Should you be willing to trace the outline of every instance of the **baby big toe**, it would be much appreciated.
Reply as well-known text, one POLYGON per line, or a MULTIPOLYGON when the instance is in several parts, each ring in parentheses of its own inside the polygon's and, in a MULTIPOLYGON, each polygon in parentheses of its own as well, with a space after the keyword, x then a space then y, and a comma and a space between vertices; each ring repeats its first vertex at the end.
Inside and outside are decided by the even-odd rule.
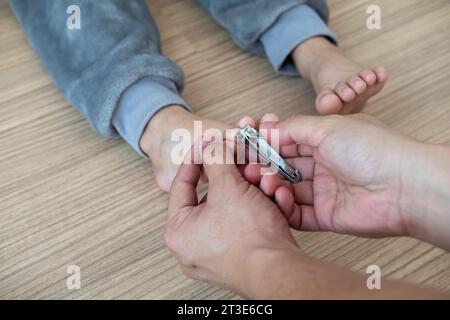
POLYGON ((317 98, 316 103, 316 107, 319 113, 324 115, 331 114, 336 114, 340 112, 343 106, 343 104, 341 100, 333 91, 329 90, 330 91, 325 91, 320 94, 317 98))

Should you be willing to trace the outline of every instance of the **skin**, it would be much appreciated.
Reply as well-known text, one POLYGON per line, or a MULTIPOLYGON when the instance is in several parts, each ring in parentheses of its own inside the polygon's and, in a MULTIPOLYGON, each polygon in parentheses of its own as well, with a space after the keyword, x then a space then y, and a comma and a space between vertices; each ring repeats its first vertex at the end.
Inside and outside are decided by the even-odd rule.
MULTIPOLYGON (((274 197, 293 228, 309 231, 327 231, 371 237, 396 236, 412 236, 450 250, 450 227, 448 211, 450 207, 450 199, 447 192, 450 188, 450 165, 447 160, 450 155, 450 149, 447 145, 427 144, 410 138, 386 127, 374 118, 365 115, 329 116, 324 118, 303 116, 294 117, 277 123, 272 121, 262 121, 260 128, 280 130, 280 143, 282 156, 295 167, 299 168, 305 180, 293 186, 282 182, 277 175, 260 176, 255 166, 246 167, 245 174, 248 179, 258 185, 267 196, 274 197)), ((273 114, 264 119, 278 120, 273 114)))
MULTIPOLYGON (((280 181, 270 180, 267 187, 274 187, 274 201, 267 197, 268 193, 262 185, 267 176, 257 179, 254 173, 254 166, 249 166, 240 171, 236 165, 182 164, 172 186, 169 204, 169 215, 165 237, 166 245, 178 259, 185 275, 228 288, 248 298, 322 299, 384 299, 449 298, 442 293, 383 279, 381 290, 367 290, 366 277, 304 255, 292 235, 289 226, 311 230, 327 230, 368 235, 412 235, 448 249, 450 226, 448 216, 450 201, 445 195, 450 186, 449 168, 445 160, 450 154, 449 147, 422 144, 390 130, 371 119, 359 119, 333 116, 329 117, 295 117, 275 124, 262 121, 260 127, 278 127, 281 131, 281 139, 285 146, 283 152, 289 152, 310 183, 305 187, 290 188, 280 181), (196 187, 203 171, 209 180, 208 196, 201 200, 197 198, 196 187), (293 149, 309 160, 305 162, 297 162, 293 149), (307 188, 312 188, 313 198, 307 195, 307 188), (295 202, 286 206, 282 201, 289 201, 289 197, 295 202), (417 175, 418 168, 422 168, 426 174, 417 175), (389 204, 377 209, 378 204, 385 202, 389 204), (367 206, 376 212, 363 211, 367 206), (300 147, 292 148, 293 143, 300 143, 300 147), (380 215, 389 222, 385 223, 376 214, 380 215)), ((207 154, 219 146, 209 144, 203 151, 207 154)), ((234 152, 226 147, 225 152, 234 152)))
MULTIPOLYGON (((364 106, 368 99, 380 91, 383 87, 387 79, 387 72, 381 67, 373 69, 364 69, 340 52, 338 48, 322 37, 316 37, 301 43, 292 53, 292 57, 300 74, 311 83, 317 93, 316 106, 320 114, 331 114, 338 113, 345 114, 359 112, 364 106)), ((215 128, 222 130, 231 126, 214 120, 200 117, 187 111, 182 107, 174 105, 168 105, 153 116, 145 129, 140 141, 141 150, 151 159, 157 184, 164 192, 169 190, 179 166, 171 161, 169 156, 174 144, 170 138, 174 129, 185 128, 193 134, 193 123, 197 120, 202 120, 204 130, 215 128)))
POLYGON ((145 129, 140 141, 141 150, 151 159, 156 182, 162 190, 169 192, 173 180, 178 170, 179 165, 172 161, 170 155, 172 148, 178 143, 171 140, 171 136, 174 130, 184 128, 190 132, 194 141, 194 121, 202 121, 203 132, 209 128, 215 128, 223 131, 229 126, 217 121, 210 119, 202 118, 190 112, 179 106, 173 105, 164 108, 155 114, 150 121, 145 129))
POLYGON ((382 90, 387 80, 387 71, 382 67, 378 67, 371 69, 364 68, 352 60, 348 58, 334 45, 325 38, 321 37, 316 37, 306 41, 297 47, 292 53, 292 57, 300 74, 312 84, 317 95, 315 104, 318 112, 325 115, 332 114, 345 114, 356 113, 362 110, 368 100, 382 90))

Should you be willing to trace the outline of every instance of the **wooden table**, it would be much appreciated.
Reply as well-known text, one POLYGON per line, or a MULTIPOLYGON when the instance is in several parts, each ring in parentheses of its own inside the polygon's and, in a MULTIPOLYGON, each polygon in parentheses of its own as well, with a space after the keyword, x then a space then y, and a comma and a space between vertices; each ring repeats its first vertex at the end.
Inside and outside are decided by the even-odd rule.
MULTIPOLYGON (((26 40, 6 1, 0 1, 0 298, 58 298, 69 299, 92 298, 213 298, 237 298, 234 294, 210 285, 186 279, 163 244, 162 235, 166 218, 167 195, 158 190, 153 177, 151 164, 137 155, 122 140, 106 140, 94 134, 88 124, 54 87, 26 40), (80 290, 66 289, 67 267, 75 264, 81 267, 82 285, 80 290)), ((431 142, 450 143, 450 0, 396 0, 359 1, 335 0, 330 3, 332 15, 331 25, 340 38, 343 50, 365 66, 385 65, 390 72, 390 80, 384 91, 371 101, 365 111, 407 134, 431 142), (382 29, 369 31, 366 27, 366 8, 371 4, 379 4, 382 10, 382 29)), ((282 117, 294 114, 314 114, 314 95, 310 86, 303 79, 278 77, 265 60, 242 52, 229 39, 191 0, 154 0, 150 6, 160 26, 165 52, 185 70, 188 84, 183 96, 199 114, 231 123, 243 115, 258 117, 269 111, 278 113, 282 117)), ((450 290, 450 255, 425 243, 406 238, 371 240, 326 233, 295 233, 302 248, 311 255, 363 272, 371 263, 381 266, 383 276, 450 290)))

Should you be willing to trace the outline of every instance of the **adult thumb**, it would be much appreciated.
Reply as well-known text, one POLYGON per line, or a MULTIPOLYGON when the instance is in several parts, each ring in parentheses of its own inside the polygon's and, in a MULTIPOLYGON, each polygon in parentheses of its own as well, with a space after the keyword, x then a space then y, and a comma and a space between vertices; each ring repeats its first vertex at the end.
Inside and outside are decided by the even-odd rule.
POLYGON ((298 144, 305 144, 313 147, 317 147, 327 135, 330 129, 338 126, 340 122, 336 115, 333 117, 329 116, 294 116, 278 122, 273 129, 279 129, 279 137, 281 145, 298 144))

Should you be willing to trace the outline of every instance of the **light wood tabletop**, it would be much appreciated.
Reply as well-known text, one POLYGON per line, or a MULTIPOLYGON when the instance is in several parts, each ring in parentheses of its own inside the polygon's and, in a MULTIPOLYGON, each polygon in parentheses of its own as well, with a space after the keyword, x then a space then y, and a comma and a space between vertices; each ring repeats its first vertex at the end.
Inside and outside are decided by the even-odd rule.
MULTIPOLYGON (((239 298, 231 292, 185 278, 162 241, 168 196, 158 189, 153 178, 151 163, 141 158, 120 139, 106 140, 93 132, 86 121, 57 91, 27 41, 6 0, 0 0, 0 298, 55 299, 149 299, 180 298, 195 299, 239 298), (75 264, 81 268, 81 290, 70 290, 66 288, 67 267, 75 264)), ((450 0, 396 0, 332 0, 330 4, 332 28, 339 37, 342 49, 350 56, 365 66, 385 65, 390 78, 385 89, 371 101, 364 112, 376 116, 389 126, 422 140, 439 143, 450 143, 450 0), (366 8, 372 4, 380 5, 382 12, 382 29, 368 31, 366 8)), ((244 115, 259 117, 267 112, 274 112, 283 117, 295 114, 315 114, 313 89, 304 79, 277 76, 266 60, 241 51, 217 25, 191 0, 155 0, 149 5, 160 27, 164 51, 184 69, 187 81, 184 97, 198 114, 231 123, 244 115)), ((450 291, 450 254, 428 244, 407 238, 365 239, 327 233, 296 233, 296 237, 304 251, 314 256, 364 273, 370 264, 380 265, 383 276, 450 291)))

